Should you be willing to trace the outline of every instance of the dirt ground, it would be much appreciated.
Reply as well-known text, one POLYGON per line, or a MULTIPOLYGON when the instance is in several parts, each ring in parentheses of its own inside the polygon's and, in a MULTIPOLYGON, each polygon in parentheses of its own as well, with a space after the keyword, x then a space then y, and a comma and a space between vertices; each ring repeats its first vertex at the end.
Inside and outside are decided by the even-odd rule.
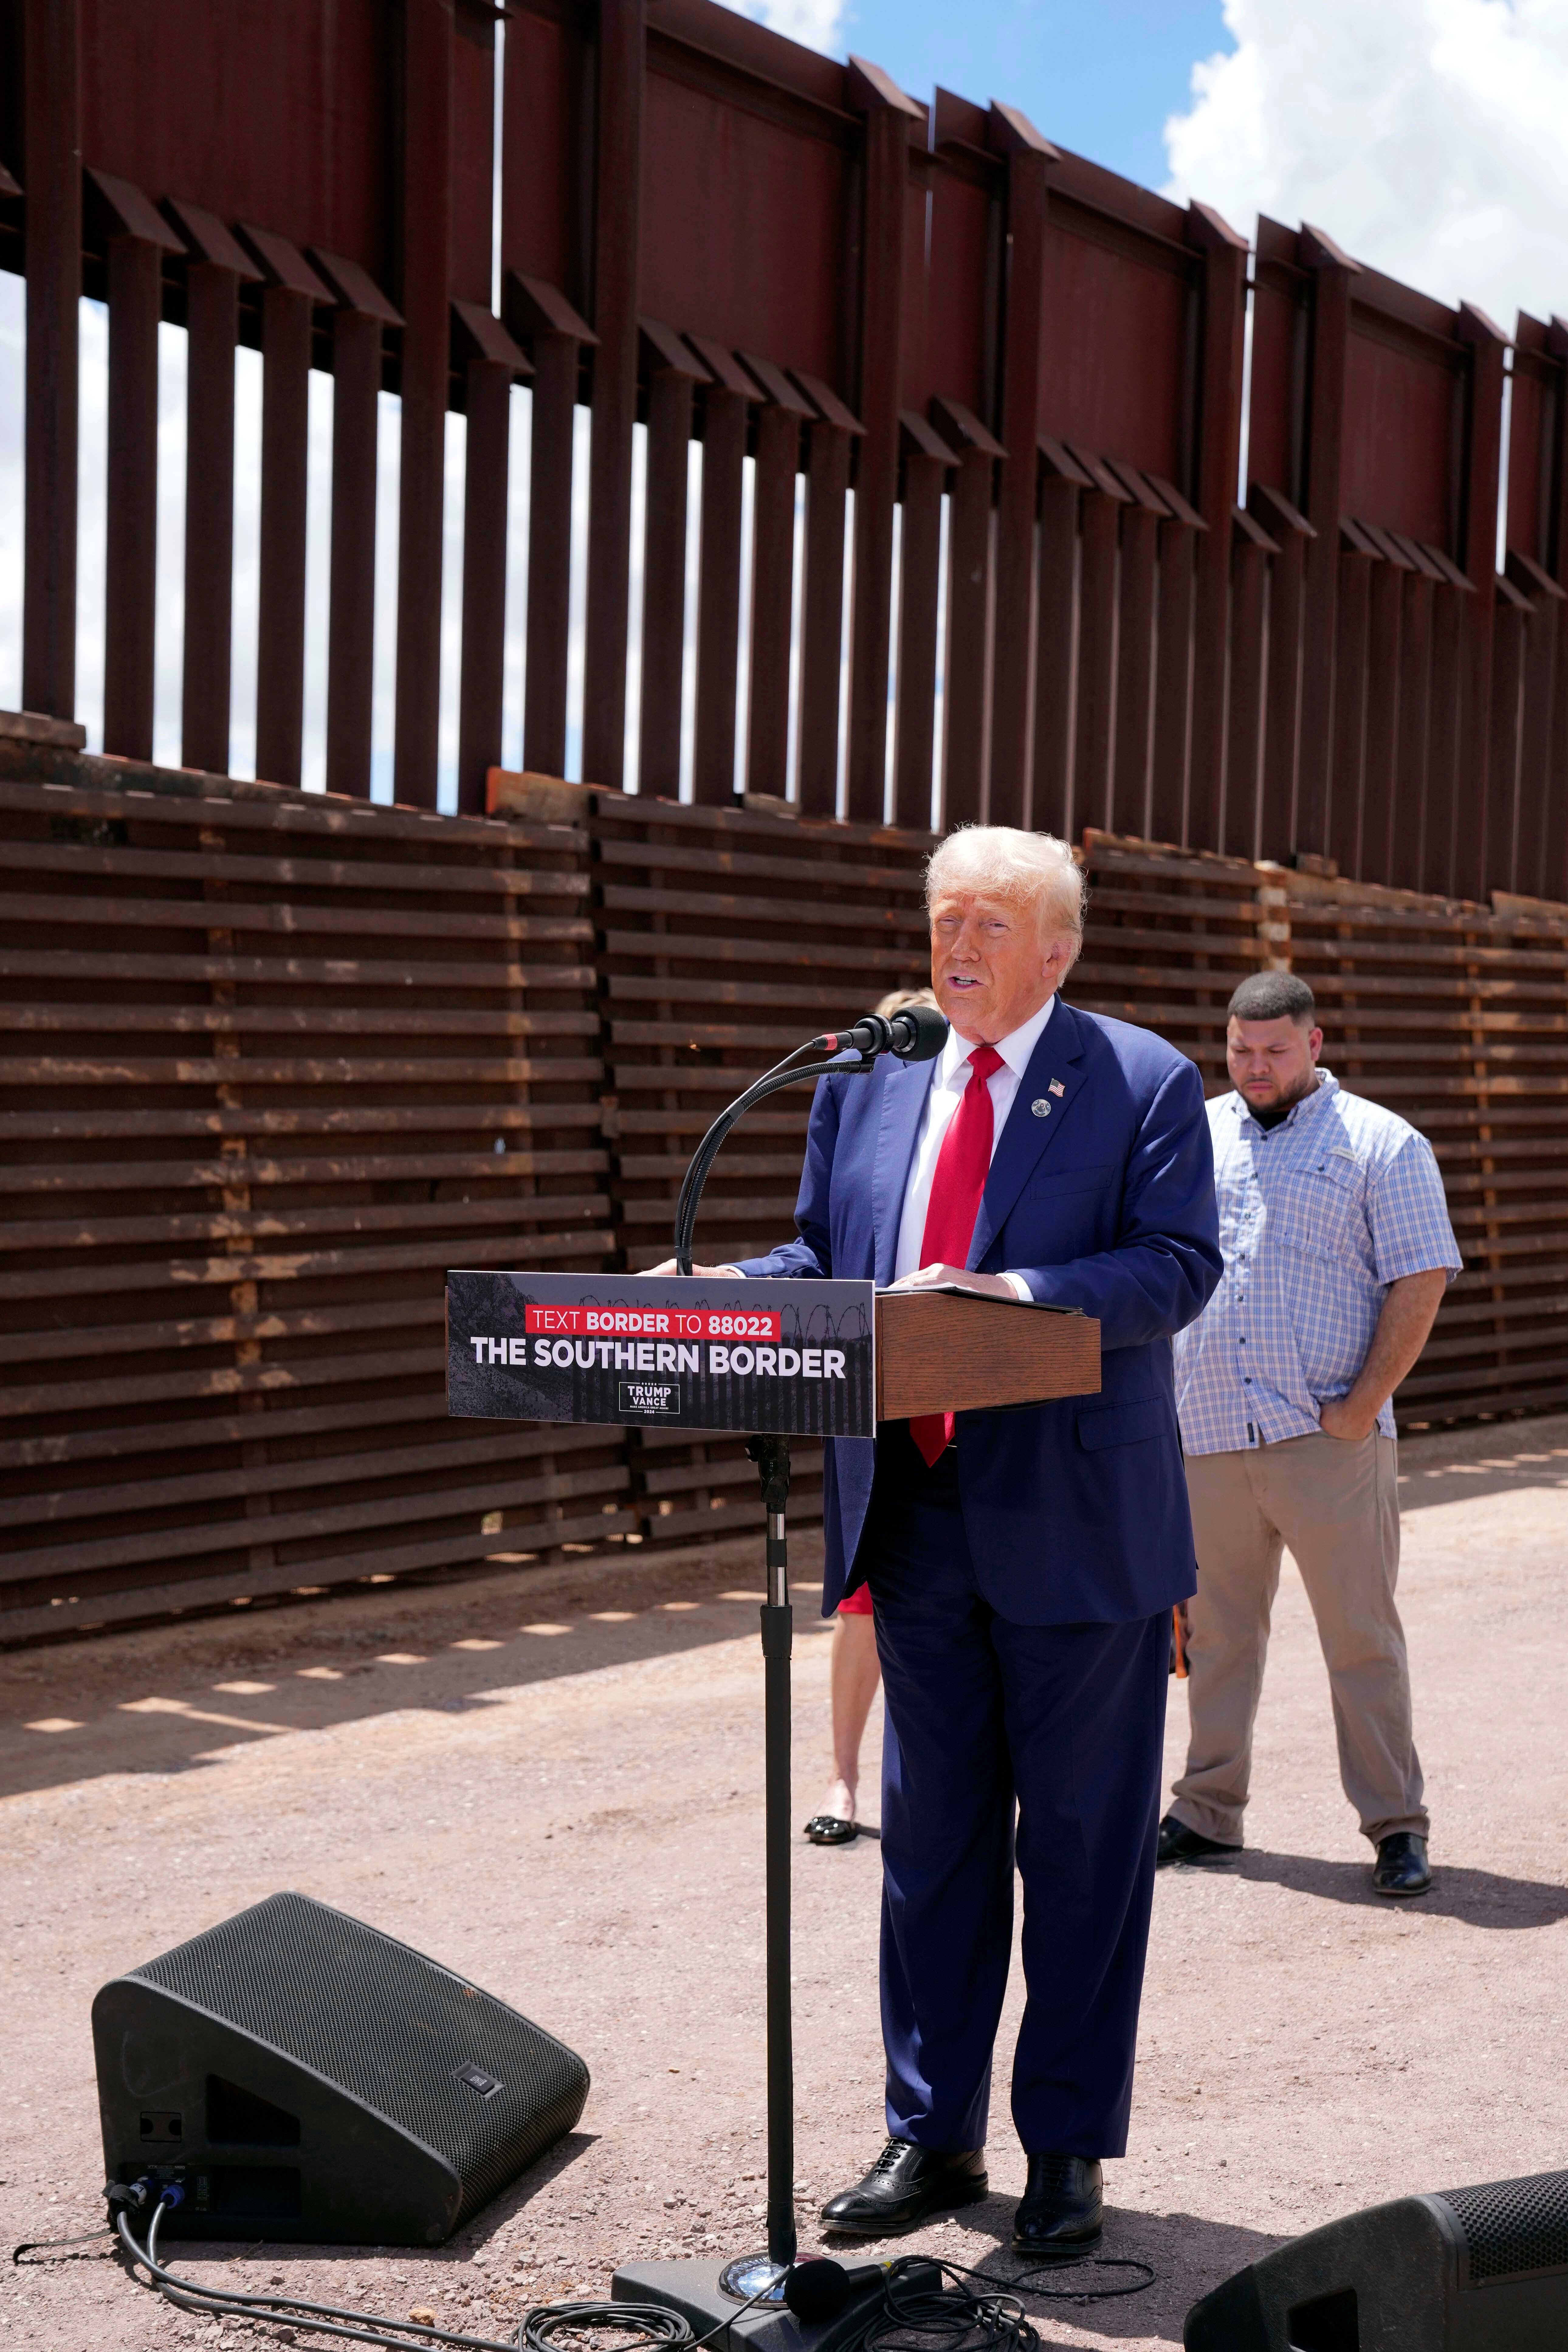
MULTIPOLYGON (((527 1572, 132 1633, 0 1659, 10 2129, 0 2167, 5 2242, 91 2227, 101 2175, 88 2011, 98 1985, 273 1890, 299 1887, 412 1942, 549 2025, 586 2056, 595 2080, 580 2130, 434 2255, 201 2249, 190 2267, 237 2284, 287 2280, 306 2294, 498 2334, 533 2301, 606 2288, 618 2260, 662 2252, 743 2251, 759 2241, 762 2203, 762 1681, 751 1545, 640 1567, 527 1572)), ((1406 1444, 1402 1454, 1405 1609, 1439 1881, 1426 1900, 1396 1907, 1370 1895, 1365 1849, 1338 1788, 1325 1678, 1300 1583, 1287 1566, 1261 1720, 1248 1850, 1241 1864, 1159 1877, 1131 2147, 1108 2173, 1107 2254, 1143 2257, 1158 2273, 1150 2292, 1093 2308, 1044 2307, 1047 2344, 1171 2347, 1194 2296, 1289 2234, 1386 2197, 1561 2166, 1567 2159, 1561 2054, 1568 2012, 1568 1417, 1406 1444)), ((846 1850, 795 1849, 798 2192, 807 2244, 821 2199, 859 2174, 882 2137, 877 1999, 878 1845, 869 1836, 846 1850)), ((47 2268, 4 2268, 0 2341, 64 2352, 273 2340, 163 2307, 93 2252, 47 2268)), ((903 2243, 996 2269, 1024 2167, 997 2096, 989 2202, 903 2243)), ((827 1639, 802 1585, 795 1664, 797 1817, 812 1810, 825 1775, 827 1639)), ((1185 1705, 1173 1685, 1168 1763, 1178 1768, 1185 1705)), ((1016 2026, 1016 1970, 1002 2047, 1016 2026)))

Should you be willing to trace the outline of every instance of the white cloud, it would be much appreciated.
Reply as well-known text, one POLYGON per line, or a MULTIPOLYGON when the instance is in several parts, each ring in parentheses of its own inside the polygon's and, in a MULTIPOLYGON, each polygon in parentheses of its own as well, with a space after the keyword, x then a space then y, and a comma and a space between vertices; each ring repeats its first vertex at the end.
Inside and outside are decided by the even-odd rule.
POLYGON ((1290 225, 1310 220, 1360 260, 1449 303, 1472 299, 1510 332, 1519 307, 1542 317, 1568 310, 1568 249, 1561 229, 1568 204, 1568 0, 1226 0, 1225 19, 1237 47, 1194 67, 1192 109, 1165 125, 1173 195, 1205 200, 1250 236, 1259 211, 1290 225))
POLYGON ((840 56, 844 53, 843 26, 847 0, 721 0, 721 4, 781 35, 824 53, 840 56))

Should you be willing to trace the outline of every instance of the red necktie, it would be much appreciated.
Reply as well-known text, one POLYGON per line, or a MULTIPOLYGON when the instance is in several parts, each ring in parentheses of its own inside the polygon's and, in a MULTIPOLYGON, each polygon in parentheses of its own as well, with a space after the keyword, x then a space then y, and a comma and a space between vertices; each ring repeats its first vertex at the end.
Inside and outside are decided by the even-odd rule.
MULTIPOLYGON (((922 1238, 921 1265, 965 1265, 991 1161, 994 1139, 994 1110, 988 1085, 989 1076, 1003 1066, 1001 1055, 990 1045, 981 1045, 967 1056, 973 1075, 950 1121, 937 1159, 922 1238)), ((937 1413, 910 1418, 910 1432, 928 1466, 933 1466, 953 1436, 954 1416, 937 1413)))

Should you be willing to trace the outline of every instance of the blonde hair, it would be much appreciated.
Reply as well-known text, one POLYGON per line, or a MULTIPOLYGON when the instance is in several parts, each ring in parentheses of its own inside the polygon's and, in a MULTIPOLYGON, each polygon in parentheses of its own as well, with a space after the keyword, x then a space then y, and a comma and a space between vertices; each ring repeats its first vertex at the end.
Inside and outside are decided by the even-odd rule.
POLYGON ((937 996, 929 985, 895 988, 883 996, 873 1009, 881 1018, 889 1019, 898 1013, 918 1004, 940 1010, 937 996))
POLYGON ((929 915, 940 896, 956 889, 976 889, 1005 901, 1021 902, 1035 907, 1042 936, 1054 934, 1071 940, 1074 961, 1082 947, 1086 891, 1084 878, 1067 843, 1052 835, 1009 827, 973 824, 956 829, 932 852, 926 872, 926 903, 929 915))

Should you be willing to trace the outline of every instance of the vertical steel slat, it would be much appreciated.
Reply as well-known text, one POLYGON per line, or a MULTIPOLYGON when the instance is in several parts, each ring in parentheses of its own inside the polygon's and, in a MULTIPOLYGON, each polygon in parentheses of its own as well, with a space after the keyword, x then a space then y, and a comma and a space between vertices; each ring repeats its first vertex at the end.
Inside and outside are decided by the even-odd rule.
POLYGON ((813 422, 808 434, 800 676, 799 750, 799 803, 803 814, 833 817, 837 808, 847 506, 850 460, 850 433, 826 422, 813 422))
POLYGON ((1258 856, 1261 813, 1261 740, 1263 709, 1265 611, 1270 542, 1261 543, 1238 524, 1233 538, 1229 702, 1221 845, 1227 854, 1252 859, 1258 856))
POLYGON ((1179 845, 1185 842, 1190 747, 1196 530, 1189 524, 1176 519, 1160 525, 1157 631, 1158 636, 1150 826, 1152 838, 1179 845))
POLYGON ((1385 884, 1389 877, 1395 800, 1394 781, 1400 730, 1399 657, 1402 636, 1403 573, 1387 562, 1373 565, 1370 595, 1367 704, 1363 814, 1355 869, 1362 878, 1385 884))
POLYGON ((696 703, 693 788, 696 801, 708 805, 728 805, 734 791, 743 472, 748 417, 747 397, 717 383, 706 387, 703 396, 703 453, 697 630, 696 703))
POLYGON ((162 291, 162 249, 139 236, 110 235, 108 250, 109 307, 108 490, 106 504, 103 740, 106 752, 142 760, 152 758, 156 577, 158 394, 158 332, 162 291))
POLYGON ((1270 565, 1268 665, 1265 690, 1266 718, 1260 833, 1261 855, 1282 862, 1297 844, 1301 730, 1302 623, 1305 551, 1310 542, 1300 530, 1285 529, 1278 532, 1279 550, 1270 565))
POLYGON ((1544 898, 1551 895, 1548 856, 1551 824, 1552 736, 1558 690, 1556 677, 1563 635, 1561 596, 1543 587, 1531 598, 1532 613, 1528 636, 1521 753, 1521 793, 1519 830, 1518 867, 1521 892, 1544 898))
POLYGON ((1151 743, 1155 654, 1156 568, 1159 519, 1152 508, 1136 502, 1123 510, 1121 531, 1120 598, 1116 677, 1117 705, 1110 826, 1115 833, 1142 837, 1148 834, 1152 792, 1151 743))
POLYGON ((989 121, 991 144, 1006 153, 1005 255, 998 432, 1007 456, 1000 464, 996 513, 994 635, 992 668, 988 810, 992 822, 1028 826, 1032 820, 1029 706, 1037 472, 1035 446, 1038 424, 1048 170, 1059 154, 1016 109, 993 104, 989 121))
POLYGON ((327 789, 366 799, 371 791, 378 436, 382 344, 381 320, 346 306, 336 312, 332 321, 333 413, 326 753, 327 789))
POLYGON ((648 390, 638 791, 675 801, 679 797, 689 457, 697 368, 658 367, 650 373, 648 390))
POLYGON ((1037 629, 1031 821, 1035 827, 1070 839, 1074 822, 1073 793, 1076 627, 1079 487, 1075 481, 1047 473, 1040 483, 1036 618, 1037 629))
POLYGON ((1074 805, 1074 824, 1109 827, 1116 664, 1116 604, 1119 502, 1096 489, 1083 495, 1074 805))
POLYGON ((1468 601, 1461 588, 1443 587, 1436 591, 1433 627, 1433 751, 1428 769, 1428 802, 1425 815, 1422 887, 1441 895, 1453 895, 1459 799, 1460 716, 1466 616, 1463 608, 1468 601))
POLYGON ((239 277, 236 270, 194 259, 187 269, 187 427, 182 746, 184 764, 218 773, 228 771, 230 736, 235 423, 235 358, 237 337, 239 277))
POLYGON ((1334 746, 1329 813, 1329 852, 1342 875, 1355 875, 1362 837, 1363 792, 1367 761, 1368 658, 1373 557, 1358 552, 1342 554, 1337 596, 1336 686, 1334 709, 1334 746))
POLYGON ((235 473, 236 364, 240 286, 258 283, 262 271, 231 230, 214 213, 183 201, 167 201, 163 210, 180 231, 188 250, 184 265, 187 342, 184 649, 182 693, 182 757, 185 765, 214 772, 226 772, 230 755, 235 473))
POLYGON ((901 580, 897 668, 893 823, 923 831, 931 827, 942 491, 944 466, 942 458, 911 447, 905 451, 902 506, 901 580))
MULTIPOLYGON (((1469 354, 1460 471, 1463 516, 1458 560, 1476 593, 1466 599, 1467 640, 1461 724, 1462 768, 1468 792, 1478 794, 1485 823, 1457 828, 1455 885, 1461 896, 1484 899, 1494 886, 1489 865, 1493 806, 1488 782, 1502 399, 1507 338, 1471 303, 1459 304, 1457 332, 1469 354)), ((1511 826, 1510 779, 1502 795, 1511 826)))
POLYGON ((463 620, 459 690, 458 812, 467 814, 484 814, 488 771, 500 761, 504 656, 510 395, 515 370, 505 362, 473 356, 467 365, 467 461, 464 517, 463 620))
POLYGON ((800 445, 800 415, 771 400, 758 415, 754 474, 752 572, 746 778, 748 791, 784 798, 786 793, 795 493, 800 445))
POLYGON ((599 0, 594 223, 594 325, 598 337, 594 373, 583 743, 584 777, 618 789, 624 771, 633 436, 637 404, 640 159, 645 47, 644 0, 599 0))
POLYGON ((79 0, 26 0, 23 18, 23 121, 26 179, 26 399, 22 698, 25 708, 68 720, 74 719, 77 610, 79 326, 82 236, 79 0))
POLYGON ((1568 627, 1560 613, 1554 622, 1555 654, 1552 693, 1542 782, 1544 806, 1542 820, 1542 896, 1561 901, 1568 898, 1568 677, 1563 674, 1568 662, 1568 627))
POLYGON ((527 770, 560 777, 564 772, 569 645, 569 599, 574 413, 580 350, 577 341, 563 334, 541 334, 532 339, 533 363, 530 528, 523 759, 527 770))
POLYGON ((260 503, 256 755, 258 778, 297 787, 300 780, 303 723, 310 360, 312 320, 311 299, 285 286, 273 284, 262 296, 263 394, 260 503))
POLYGON ((433 809, 437 804, 439 715, 445 459, 450 340, 448 313, 453 168, 451 120, 453 0, 403 0, 401 14, 400 278, 396 298, 404 318, 399 383, 401 413, 397 634, 394 788, 396 801, 433 809))
POLYGON ((1188 835, 1192 847, 1218 847, 1223 807, 1231 551, 1239 457, 1243 353, 1247 244, 1206 206, 1194 203, 1188 207, 1189 238, 1201 253, 1201 350, 1194 501, 1208 527, 1198 548, 1188 835))
POLYGON ((986 653, 991 543, 993 459, 984 449, 965 449, 952 476, 949 502, 948 584, 944 685, 944 824, 948 826, 981 821, 984 807, 986 653))
POLYGON ((1304 551, 1303 584, 1300 766, 1294 848, 1317 856, 1329 854, 1331 776, 1335 750, 1337 601, 1341 574, 1340 532, 1348 384, 1351 292, 1360 268, 1320 233, 1303 228, 1298 241, 1302 258, 1312 273, 1306 410, 1305 478, 1300 493, 1306 518, 1318 535, 1304 551))
POLYGON ((910 120, 920 112, 884 76, 873 84, 861 69, 851 68, 851 81, 864 112, 864 209, 861 278, 859 413, 866 427, 856 482, 854 585, 847 766, 847 814, 852 821, 879 823, 884 812, 891 613, 892 521, 897 491, 904 231, 910 120))
POLYGON ((1406 576, 1404 590, 1401 636, 1399 695, 1400 723, 1394 786, 1394 812, 1390 845, 1388 879, 1397 887, 1420 889, 1425 867, 1425 832, 1430 748, 1431 659, 1434 583, 1419 572, 1406 576))
POLYGON ((1491 668, 1490 717, 1486 818, 1488 836, 1486 873, 1490 888, 1509 892, 1521 890, 1518 857, 1521 786, 1521 716, 1527 661, 1527 637, 1531 617, 1523 599, 1498 598, 1493 621, 1495 646, 1491 668))

